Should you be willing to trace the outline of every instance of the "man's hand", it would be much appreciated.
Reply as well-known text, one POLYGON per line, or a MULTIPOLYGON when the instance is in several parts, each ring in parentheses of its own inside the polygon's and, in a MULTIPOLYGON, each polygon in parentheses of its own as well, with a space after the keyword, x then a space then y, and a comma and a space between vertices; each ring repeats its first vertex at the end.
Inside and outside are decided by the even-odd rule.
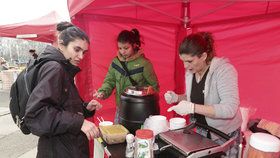
POLYGON ((165 101, 169 104, 175 103, 178 102, 178 96, 175 92, 171 91, 167 91, 164 95, 165 101))
POLYGON ((193 114, 194 112, 194 103, 189 102, 189 101, 184 100, 180 102, 178 102, 180 103, 176 105, 171 107, 167 110, 169 112, 174 111, 178 114, 182 116, 185 115, 189 114, 193 114))

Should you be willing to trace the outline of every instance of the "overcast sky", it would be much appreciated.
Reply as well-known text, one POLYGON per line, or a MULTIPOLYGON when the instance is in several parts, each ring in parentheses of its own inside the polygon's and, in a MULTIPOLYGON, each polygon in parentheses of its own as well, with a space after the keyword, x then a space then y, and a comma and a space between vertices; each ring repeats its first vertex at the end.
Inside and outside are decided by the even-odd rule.
POLYGON ((55 12, 60 20, 59 21, 70 21, 68 8, 67 4, 67 0, 0 0, 0 25, 12 24, 29 21, 52 13, 55 12))

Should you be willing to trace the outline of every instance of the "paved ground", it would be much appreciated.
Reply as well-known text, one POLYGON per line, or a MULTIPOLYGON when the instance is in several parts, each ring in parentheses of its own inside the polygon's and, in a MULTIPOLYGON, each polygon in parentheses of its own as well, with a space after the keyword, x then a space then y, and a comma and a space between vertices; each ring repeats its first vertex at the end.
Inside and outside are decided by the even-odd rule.
POLYGON ((5 91, 0 89, 0 107, 8 107, 9 103, 9 91, 5 90, 5 91))
POLYGON ((35 158, 36 156, 36 148, 38 139, 39 138, 33 135, 26 135, 22 134, 18 127, 15 125, 10 114, 9 113, 9 92, 7 91, 0 90, 0 158, 35 158))

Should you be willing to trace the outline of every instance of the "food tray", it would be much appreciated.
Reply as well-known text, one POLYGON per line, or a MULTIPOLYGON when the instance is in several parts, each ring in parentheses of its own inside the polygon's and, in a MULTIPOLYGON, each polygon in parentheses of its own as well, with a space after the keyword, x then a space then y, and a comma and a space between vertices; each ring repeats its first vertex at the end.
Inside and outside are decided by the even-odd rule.
POLYGON ((100 128, 101 134, 104 141, 108 144, 112 144, 123 143, 125 140, 126 136, 129 132, 125 127, 119 124, 116 125, 102 126, 100 126, 100 128))

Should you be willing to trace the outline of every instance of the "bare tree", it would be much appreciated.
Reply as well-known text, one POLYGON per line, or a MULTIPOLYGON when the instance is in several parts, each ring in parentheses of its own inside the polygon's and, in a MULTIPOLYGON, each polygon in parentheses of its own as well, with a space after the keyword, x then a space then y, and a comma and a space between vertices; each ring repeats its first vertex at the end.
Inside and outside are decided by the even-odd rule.
POLYGON ((6 59, 9 63, 13 65, 15 62, 20 63, 27 63, 30 58, 29 50, 34 48, 39 55, 41 53, 48 43, 39 42, 27 40, 18 39, 10 38, 0 38, 0 56, 6 59))

